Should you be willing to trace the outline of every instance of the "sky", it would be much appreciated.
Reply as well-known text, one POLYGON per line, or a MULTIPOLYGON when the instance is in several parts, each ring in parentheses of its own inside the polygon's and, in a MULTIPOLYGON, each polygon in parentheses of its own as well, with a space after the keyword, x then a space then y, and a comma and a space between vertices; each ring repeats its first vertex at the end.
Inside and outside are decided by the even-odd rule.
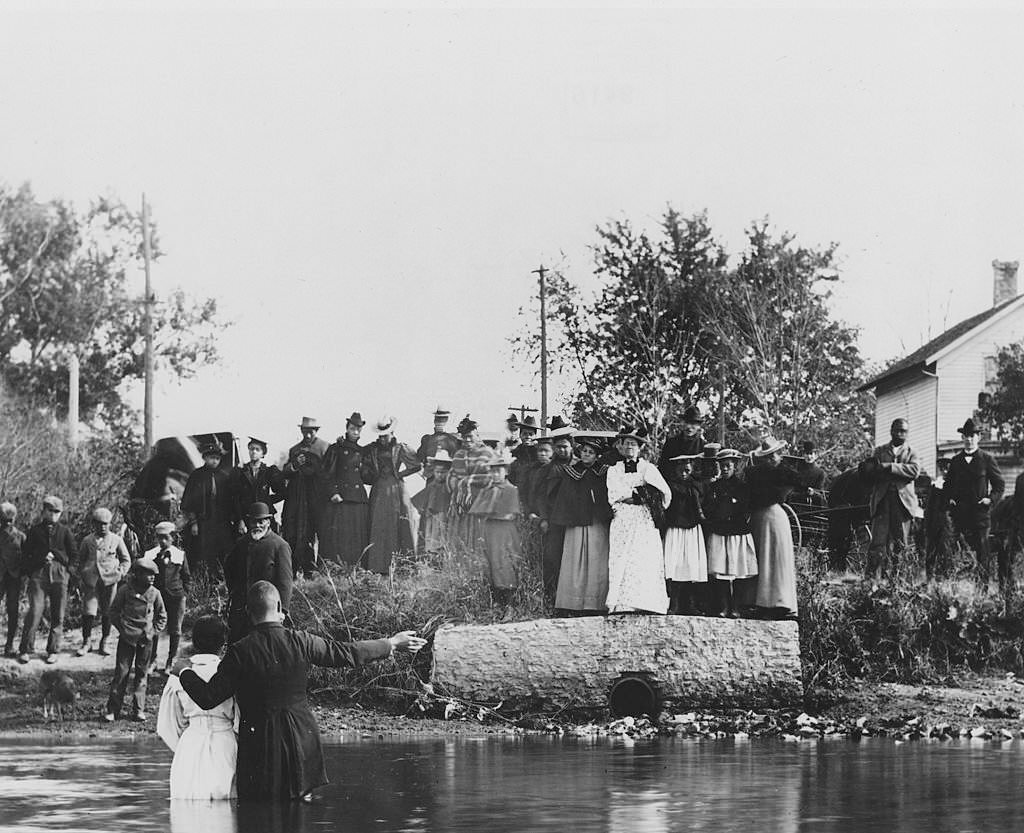
MULTIPOLYGON (((832 304, 837 316, 859 329, 861 352, 874 363, 902 355, 992 303, 992 261, 1024 257, 1024 11, 911 4, 893 8, 643 5, 626 8, 529 8, 507 5, 360 9, 341 4, 153 3, 13 3, 0 0, 0 182, 31 182, 38 197, 87 201, 105 193, 137 205, 145 192, 166 254, 153 268, 154 290, 216 297, 230 327, 221 338, 221 363, 180 384, 162 373, 155 393, 155 436, 226 429, 263 436, 279 448, 296 441, 299 417, 315 416, 330 441, 355 409, 370 421, 393 414, 399 438, 415 443, 438 403, 497 432, 510 404, 539 405, 538 382, 512 359, 507 339, 527 325, 516 313, 536 291, 537 265, 561 265, 572 280, 588 285, 597 226, 617 218, 650 228, 669 204, 686 214, 706 209, 718 238, 738 253, 746 226, 763 216, 810 247, 839 242, 839 281, 832 304)), ((551 379, 549 412, 559 410, 560 380, 551 379)))

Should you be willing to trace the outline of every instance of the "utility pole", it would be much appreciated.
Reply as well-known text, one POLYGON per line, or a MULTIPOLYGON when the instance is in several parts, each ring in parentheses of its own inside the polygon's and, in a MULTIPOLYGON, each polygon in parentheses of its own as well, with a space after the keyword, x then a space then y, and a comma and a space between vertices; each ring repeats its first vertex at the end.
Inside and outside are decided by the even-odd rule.
POLYGON ((546 284, 545 277, 547 270, 542 264, 538 269, 532 271, 539 276, 540 297, 541 351, 540 359, 541 363, 541 407, 540 411, 541 419, 541 430, 546 429, 547 423, 547 356, 546 333, 546 284))
POLYGON ((69 386, 68 409, 68 441, 72 450, 77 450, 79 443, 79 403, 80 369, 79 357, 73 350, 68 357, 69 386))
POLYGON ((154 341, 152 308, 154 301, 151 285, 151 250, 148 206, 144 193, 142 199, 142 225, 145 280, 144 317, 145 351, 144 357, 145 365, 144 398, 144 441, 147 455, 153 447, 153 425, 154 341))
POLYGON ((535 413, 539 410, 537 408, 529 407, 524 404, 519 406, 511 405, 507 408, 511 411, 518 411, 520 415, 520 423, 524 420, 527 413, 535 413))

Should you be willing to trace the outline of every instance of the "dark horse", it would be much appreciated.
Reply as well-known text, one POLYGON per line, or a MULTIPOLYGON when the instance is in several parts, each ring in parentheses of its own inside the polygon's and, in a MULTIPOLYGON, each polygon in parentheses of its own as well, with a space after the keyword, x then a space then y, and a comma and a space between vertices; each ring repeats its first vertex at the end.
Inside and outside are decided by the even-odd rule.
POLYGON ((830 485, 828 493, 828 531, 827 540, 829 552, 829 564, 832 569, 844 571, 848 568, 848 557, 856 537, 856 530, 870 525, 870 514, 869 505, 872 486, 869 480, 860 474, 857 467, 853 466, 838 474, 830 485))

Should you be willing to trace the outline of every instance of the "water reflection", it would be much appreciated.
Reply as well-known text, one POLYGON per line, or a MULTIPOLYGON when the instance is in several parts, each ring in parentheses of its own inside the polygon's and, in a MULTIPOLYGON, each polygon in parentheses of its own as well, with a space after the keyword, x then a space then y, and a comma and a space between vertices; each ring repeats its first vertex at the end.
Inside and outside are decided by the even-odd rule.
POLYGON ((155 738, 133 741, 59 744, 0 739, 0 829, 14 833, 45 831, 172 831, 176 833, 297 833, 301 831, 467 831, 491 833, 582 830, 600 833, 667 833, 681 830, 792 833, 799 831, 907 831, 911 833, 1024 829, 1024 812, 1014 800, 1024 769, 1024 749, 1019 742, 998 745, 980 742, 895 744, 889 741, 797 743, 670 740, 646 742, 541 738, 406 741, 352 740, 325 748, 331 783, 312 803, 236 805, 228 802, 167 801, 170 756, 155 738))

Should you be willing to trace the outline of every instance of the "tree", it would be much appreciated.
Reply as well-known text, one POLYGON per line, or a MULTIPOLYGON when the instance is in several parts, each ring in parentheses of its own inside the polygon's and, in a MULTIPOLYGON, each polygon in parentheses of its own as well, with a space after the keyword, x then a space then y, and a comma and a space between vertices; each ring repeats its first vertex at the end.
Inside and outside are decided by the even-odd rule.
MULTIPOLYGON (((696 404, 721 417, 723 440, 743 446, 772 431, 790 440, 811 439, 831 458, 854 459, 871 446, 865 438, 871 421, 870 397, 854 392, 863 370, 854 330, 833 319, 827 305, 835 245, 819 251, 796 246, 792 235, 773 236, 764 220, 748 229, 748 245, 732 270, 727 253, 714 236, 705 212, 685 217, 668 207, 655 236, 634 229, 628 221, 615 221, 597 229, 599 241, 593 249, 598 290, 591 301, 560 270, 549 283, 548 318, 553 372, 571 376, 569 406, 577 426, 609 428, 622 421, 649 426, 656 447, 676 429, 685 405, 696 404)), ((513 342, 520 358, 537 360, 536 310, 532 310, 527 324, 513 342)))
POLYGON ((991 394, 979 396, 979 406, 976 415, 981 422, 993 426, 998 438, 1008 450, 1013 449, 1017 455, 1024 455, 1024 342, 1018 342, 1000 348, 996 357, 996 388, 991 394))
MULTIPOLYGON (((626 220, 611 221, 597 230, 599 241, 593 248, 594 273, 601 285, 594 299, 585 302, 579 289, 557 271, 549 286, 549 329, 553 372, 568 372, 575 377, 566 402, 576 425, 608 429, 622 423, 647 426, 656 446, 678 422, 687 403, 704 398, 718 376, 709 372, 713 364, 713 340, 701 325, 700 300, 725 267, 726 253, 713 237, 705 213, 686 218, 669 207, 662 217, 657 237, 636 229, 626 220)), ((536 328, 528 327, 514 342, 521 355, 536 356, 536 328)))
MULTIPOLYGON (((67 361, 72 352, 80 359, 80 411, 83 418, 112 422, 125 421, 131 411, 123 399, 123 382, 144 377, 143 330, 144 309, 138 294, 129 290, 129 275, 141 263, 141 217, 115 199, 99 198, 83 213, 62 200, 39 202, 27 183, 16 190, 0 188, 0 370, 11 391, 63 414, 68 396, 67 361)), ((178 376, 190 376, 199 366, 217 360, 216 337, 223 327, 216 319, 216 302, 209 299, 191 302, 180 290, 154 304, 155 357, 178 376)), ((154 243, 154 257, 160 257, 159 247, 154 243)))
POLYGON ((857 331, 833 319, 826 303, 831 293, 825 284, 839 277, 833 267, 836 243, 820 251, 795 245, 795 237, 787 233, 774 237, 765 219, 748 228, 748 244, 737 266, 705 299, 705 324, 717 336, 717 349, 727 373, 732 379, 744 406, 743 421, 750 426, 794 442, 811 431, 829 433, 830 427, 847 424, 850 407, 861 400, 854 391, 863 366, 856 342, 857 331))

